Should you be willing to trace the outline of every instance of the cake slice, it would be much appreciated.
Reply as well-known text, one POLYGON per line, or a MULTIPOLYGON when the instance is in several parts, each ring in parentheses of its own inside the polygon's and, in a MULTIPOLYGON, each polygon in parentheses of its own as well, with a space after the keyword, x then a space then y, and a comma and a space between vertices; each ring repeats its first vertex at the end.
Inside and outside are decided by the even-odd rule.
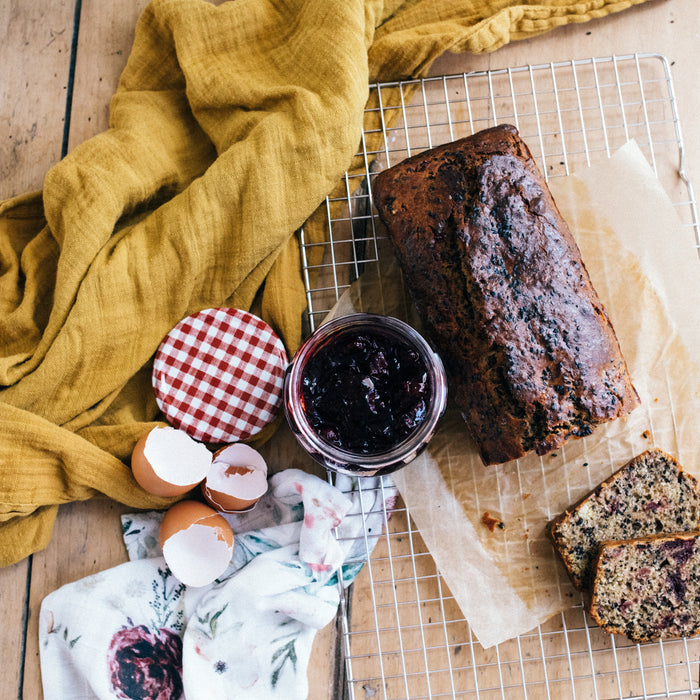
POLYGON ((625 635, 634 642, 639 642, 693 635, 700 632, 700 534, 696 532, 657 535, 617 542, 606 542, 600 546, 595 565, 595 574, 589 611, 598 624, 608 632, 625 635))
POLYGON ((700 527, 700 491, 697 480, 685 471, 673 457, 654 447, 634 458, 577 503, 547 524, 547 532, 577 589, 586 590, 590 587, 592 567, 600 543, 611 540, 623 540, 655 534, 688 531, 700 527))

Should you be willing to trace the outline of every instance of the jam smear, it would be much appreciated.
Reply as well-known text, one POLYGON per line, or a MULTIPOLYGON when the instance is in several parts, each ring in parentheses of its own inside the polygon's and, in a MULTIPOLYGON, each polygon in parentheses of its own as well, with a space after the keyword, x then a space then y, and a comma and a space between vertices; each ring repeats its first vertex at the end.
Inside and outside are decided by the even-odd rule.
POLYGON ((372 454, 389 450, 401 442, 421 424, 426 416, 428 398, 431 390, 428 369, 419 352, 406 342, 381 330, 365 329, 348 331, 332 338, 309 359, 304 369, 302 381, 302 394, 305 412, 310 425, 321 439, 339 448, 358 454, 372 454))

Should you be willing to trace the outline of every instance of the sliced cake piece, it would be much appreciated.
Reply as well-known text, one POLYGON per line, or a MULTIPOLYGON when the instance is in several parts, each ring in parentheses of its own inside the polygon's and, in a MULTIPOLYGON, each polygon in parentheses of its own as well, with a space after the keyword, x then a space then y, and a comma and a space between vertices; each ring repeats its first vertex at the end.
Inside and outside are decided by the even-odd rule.
POLYGON ((692 530, 700 526, 700 490, 696 478, 685 472, 674 458, 658 449, 651 449, 634 458, 590 493, 547 525, 547 531, 575 586, 581 591, 589 588, 592 563, 597 553, 598 545, 603 541, 628 539, 665 532, 679 532, 692 530))
POLYGON ((664 534, 601 544, 596 562, 589 612, 599 625, 610 633, 623 634, 635 642, 694 635, 700 631, 700 533, 664 534))

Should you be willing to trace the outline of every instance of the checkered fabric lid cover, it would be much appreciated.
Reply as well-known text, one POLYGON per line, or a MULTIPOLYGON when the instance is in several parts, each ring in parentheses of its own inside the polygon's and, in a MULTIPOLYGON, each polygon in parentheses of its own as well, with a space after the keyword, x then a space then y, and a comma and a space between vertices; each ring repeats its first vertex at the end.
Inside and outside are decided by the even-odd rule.
POLYGON ((217 308, 203 310, 181 321, 163 340, 155 356, 152 379, 157 403, 169 422, 195 439, 213 443, 234 442, 247 439, 258 432, 274 418, 281 404, 284 376, 288 360, 284 345, 267 323, 250 313, 238 309, 217 308))

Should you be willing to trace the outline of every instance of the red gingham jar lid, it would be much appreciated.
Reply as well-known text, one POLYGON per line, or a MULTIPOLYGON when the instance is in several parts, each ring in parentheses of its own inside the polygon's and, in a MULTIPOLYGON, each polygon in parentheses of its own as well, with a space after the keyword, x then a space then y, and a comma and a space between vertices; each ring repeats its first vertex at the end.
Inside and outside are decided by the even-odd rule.
POLYGON ((155 356, 152 379, 157 403, 169 423, 200 441, 214 443, 233 442, 245 440, 258 432, 274 418, 281 405, 285 370, 288 360, 283 343, 267 323, 246 311, 226 308, 215 308, 201 311, 181 321, 163 340, 155 356))

